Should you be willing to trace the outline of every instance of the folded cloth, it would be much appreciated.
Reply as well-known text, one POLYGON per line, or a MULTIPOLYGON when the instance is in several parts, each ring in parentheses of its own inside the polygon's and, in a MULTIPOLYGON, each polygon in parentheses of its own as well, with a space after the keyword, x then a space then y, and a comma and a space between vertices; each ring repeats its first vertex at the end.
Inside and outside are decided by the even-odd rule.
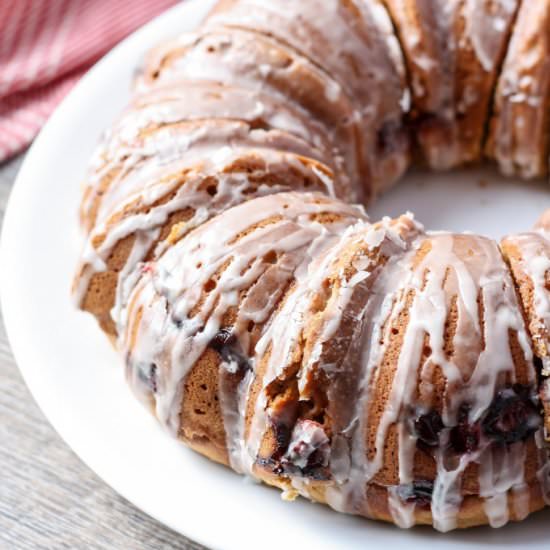
POLYGON ((57 104, 94 62, 123 38, 140 26, 178 1, 176 0, 0 0, 0 162, 18 153, 28 146, 57 104))

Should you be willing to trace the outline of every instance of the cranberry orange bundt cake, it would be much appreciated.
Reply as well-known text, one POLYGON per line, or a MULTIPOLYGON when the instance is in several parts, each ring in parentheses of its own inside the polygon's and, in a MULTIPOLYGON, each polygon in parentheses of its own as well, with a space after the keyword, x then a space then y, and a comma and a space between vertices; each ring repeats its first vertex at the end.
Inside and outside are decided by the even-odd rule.
POLYGON ((439 170, 483 160, 484 153, 506 173, 530 177, 547 174, 550 137, 550 1, 504 0, 272 0, 220 0, 200 28, 151 50, 136 75, 132 102, 103 138, 84 188, 79 217, 86 239, 72 289, 80 308, 93 314, 125 360, 127 378, 133 390, 169 432, 203 455, 283 490, 286 499, 301 495, 342 511, 407 527, 425 523, 441 530, 519 520, 550 503, 550 461, 545 440, 550 431, 550 209, 531 232, 509 236, 499 244, 481 235, 426 232, 411 214, 372 223, 361 207, 397 180, 413 161, 439 170))

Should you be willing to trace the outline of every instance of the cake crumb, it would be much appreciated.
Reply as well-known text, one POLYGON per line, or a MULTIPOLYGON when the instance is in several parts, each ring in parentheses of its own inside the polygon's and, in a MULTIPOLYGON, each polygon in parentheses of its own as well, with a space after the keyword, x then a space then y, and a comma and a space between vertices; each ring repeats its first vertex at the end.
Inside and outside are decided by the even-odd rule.
POLYGON ((289 502, 296 500, 299 494, 295 489, 291 488, 286 488, 281 494, 282 501, 283 500, 289 502))

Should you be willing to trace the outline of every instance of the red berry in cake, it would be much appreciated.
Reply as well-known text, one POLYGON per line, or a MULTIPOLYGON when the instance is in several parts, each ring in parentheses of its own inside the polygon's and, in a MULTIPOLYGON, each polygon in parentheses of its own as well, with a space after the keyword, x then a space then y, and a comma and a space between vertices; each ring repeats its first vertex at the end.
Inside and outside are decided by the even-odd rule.
POLYGON ((506 388, 498 393, 482 423, 483 431, 490 439, 503 444, 510 444, 523 441, 539 429, 542 423, 542 418, 527 386, 516 385, 511 388, 506 388))
POLYGON ((250 369, 250 366, 248 358, 242 351, 238 341, 230 329, 222 328, 210 342, 209 347, 215 350, 220 356, 223 362, 227 365, 226 368, 231 374, 242 373, 250 369))
POLYGON ((317 479, 326 479, 328 474, 327 467, 329 462, 330 446, 330 441, 323 428, 320 424, 313 420, 298 420, 293 430, 287 451, 281 461, 286 471, 293 472, 298 472, 307 477, 317 479))
POLYGON ((479 422, 470 423, 469 418, 470 405, 461 405, 458 415, 458 422, 456 426, 451 429, 449 436, 449 442, 451 447, 455 452, 460 454, 471 453, 477 450, 479 446, 481 431, 479 422))
POLYGON ((397 492, 398 496, 405 502, 412 503, 422 507, 429 507, 431 503, 434 486, 434 482, 427 480, 417 480, 410 484, 406 485, 402 485, 398 487, 397 492))
POLYGON ((418 439, 419 446, 436 447, 439 443, 439 433, 443 430, 444 426, 441 416, 437 411, 433 410, 418 416, 414 422, 414 431, 418 439))

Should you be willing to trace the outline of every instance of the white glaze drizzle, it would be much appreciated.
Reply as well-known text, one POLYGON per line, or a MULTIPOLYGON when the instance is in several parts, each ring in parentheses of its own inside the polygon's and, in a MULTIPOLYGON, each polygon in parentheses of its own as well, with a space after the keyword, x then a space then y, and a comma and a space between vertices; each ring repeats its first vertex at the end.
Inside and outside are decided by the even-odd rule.
MULTIPOLYGON (((159 228, 171 213, 186 208, 195 209, 193 217, 181 229, 182 233, 201 223, 220 210, 242 201, 250 195, 249 174, 224 174, 224 167, 253 153, 266 163, 266 174, 272 173, 279 181, 286 178, 281 174, 276 174, 277 166, 300 173, 330 195, 349 196, 345 177, 336 183, 327 167, 308 159, 325 158, 329 146, 324 143, 321 130, 304 118, 303 114, 275 103, 270 97, 235 88, 223 87, 207 82, 186 82, 184 89, 179 87, 161 88, 138 98, 108 135, 96 158, 95 172, 88 183, 89 193, 81 208, 84 219, 92 217, 92 210, 99 200, 94 230, 88 237, 83 253, 83 265, 75 286, 75 300, 81 304, 93 275, 106 269, 106 262, 114 246, 126 236, 134 233, 137 237, 130 255, 120 274, 113 320, 118 323, 117 315, 131 287, 132 273, 158 237, 159 228), (199 186, 206 177, 216 177, 219 189, 215 201, 199 186), (260 119, 276 130, 253 129, 245 122, 230 119, 239 117, 251 123, 260 119), (144 213, 144 208, 173 191, 177 193, 171 200, 144 213), (102 185, 111 169, 120 165, 120 171, 105 190, 102 185), (127 215, 127 208, 136 202, 142 205, 141 213, 127 215), (192 170, 183 186, 180 172, 192 170), (312 148, 307 142, 316 142, 325 152, 312 148), (221 118, 193 121, 197 116, 221 118), (305 158, 294 157, 293 152, 305 158), (101 245, 95 245, 99 237, 101 245)), ((283 182, 272 186, 260 185, 253 195, 259 195, 288 189, 283 182)))
MULTIPOLYGON (((124 325, 126 319, 120 318, 120 313, 127 303, 127 298, 135 278, 130 275, 137 269, 159 237, 160 229, 167 221, 170 214, 190 208, 194 210, 192 216, 170 233, 171 241, 158 242, 152 256, 158 258, 169 244, 218 213, 250 198, 288 190, 288 185, 280 178, 281 183, 251 185, 250 177, 256 176, 260 178, 265 175, 284 175, 283 167, 292 167, 294 172, 314 182, 317 177, 317 188, 330 195, 334 192, 331 177, 312 165, 308 165, 306 160, 292 155, 270 150, 242 150, 234 148, 205 160, 201 166, 187 174, 183 185, 176 169, 167 170, 164 166, 161 174, 173 173, 172 181, 150 185, 144 184, 140 193, 131 195, 116 206, 115 214, 125 211, 127 206, 137 202, 142 206, 136 213, 127 213, 118 219, 110 217, 103 223, 96 224, 86 243, 82 256, 82 262, 74 294, 77 303, 81 303, 88 290, 92 276, 107 269, 107 262, 116 244, 128 235, 135 235, 132 251, 118 275, 118 284, 112 317, 117 325, 124 325), (258 170, 251 174, 240 171, 232 172, 224 169, 236 161, 246 161, 255 157, 266 163, 265 171, 258 170), (208 177, 215 184, 215 194, 203 184, 208 177), (166 202, 152 206, 159 199, 172 194, 171 198, 166 202), (93 244, 99 236, 102 240, 99 246, 93 244)), ((155 178, 149 175, 146 181, 156 182, 155 178)))
MULTIPOLYGON (((299 111, 258 93, 207 82, 183 82, 178 86, 157 90, 137 100, 135 105, 127 111, 106 137, 96 156, 96 161, 87 188, 91 190, 81 209, 85 218, 90 216, 90 211, 97 197, 95 191, 113 167, 120 167, 120 173, 110 187, 111 193, 102 195, 99 218, 133 190, 140 190, 144 184, 134 180, 135 186, 128 190, 129 183, 122 186, 121 181, 146 159, 151 169, 155 170, 171 161, 186 162, 201 160, 225 147, 240 143, 265 143, 272 148, 276 142, 280 149, 287 150, 331 164, 331 147, 322 129, 299 111), (260 119, 267 128, 256 129, 250 124, 256 124, 260 119), (99 159, 103 159, 103 166, 98 167, 99 159)), ((343 188, 343 196, 347 194, 350 188, 343 188)), ((336 160, 331 165, 336 169, 338 164, 336 160)))
MULTIPOLYGON (((151 269, 143 274, 130 299, 129 323, 119 345, 127 354, 133 388, 149 400, 152 389, 139 380, 140 371, 152 364, 157 365, 158 387, 154 395, 157 417, 171 432, 178 433, 182 383, 191 366, 197 361, 221 327, 222 319, 229 307, 238 305, 239 292, 258 280, 269 266, 262 259, 270 251, 283 255, 281 270, 287 279, 306 269, 313 252, 319 252, 339 237, 338 233, 353 219, 361 216, 358 209, 307 194, 282 193, 252 200, 227 211, 190 234, 170 248, 151 269), (215 287, 206 297, 201 305, 197 305, 206 283, 229 261, 229 265, 223 270, 215 287), (310 217, 324 212, 342 216, 342 221, 324 225, 310 217), (275 221, 257 229, 233 243, 232 239, 243 231, 274 216, 275 221), (170 326, 170 317, 178 318, 178 327, 170 326), (135 313, 143 307, 143 315, 137 321, 135 313), (200 308, 197 313, 191 314, 195 306, 200 308), (138 330, 134 343, 133 330, 138 330)), ((267 322, 270 307, 250 312, 239 310, 244 324, 251 320, 257 323, 267 322)), ((240 326, 237 322, 237 336, 241 336, 240 326)), ((240 342, 246 350, 246 342, 240 342)))
MULTIPOLYGON (((495 244, 480 237, 470 237, 475 259, 461 257, 454 250, 456 239, 465 238, 446 234, 430 236, 431 249, 420 263, 412 269, 418 251, 413 248, 404 258, 388 263, 373 292, 372 303, 365 305, 366 326, 363 330, 364 370, 362 396, 357 402, 356 417, 349 472, 337 472, 335 478, 345 480, 331 497, 331 504, 348 511, 360 511, 364 501, 365 483, 374 478, 383 466, 383 450, 389 427, 400 422, 400 416, 414 400, 420 356, 424 347, 424 337, 428 335, 430 351, 428 360, 420 370, 421 379, 430 363, 439 365, 453 391, 446 394, 442 418, 445 425, 455 426, 459 407, 466 402, 470 405, 470 421, 475 422, 488 409, 499 387, 499 377, 505 373, 515 381, 515 370, 508 339, 509 329, 516 332, 526 361, 530 364, 530 383, 535 383, 535 373, 531 363, 531 349, 508 271, 495 244), (377 369, 385 352, 385 344, 394 322, 403 310, 405 299, 413 289, 415 294, 408 312, 409 320, 405 331, 390 395, 378 424, 374 446, 376 451, 372 460, 366 460, 365 429, 369 425, 368 406, 372 386, 376 385, 377 369), (444 327, 449 311, 451 295, 443 286, 447 278, 455 279, 459 325, 454 339, 456 352, 450 360, 444 352, 444 327), (478 293, 483 298, 485 349, 480 349, 481 329, 478 318, 478 293), (464 379, 466 366, 472 361, 471 352, 477 348, 479 352, 468 379, 464 379)), ((461 456, 457 466, 448 469, 445 446, 440 446, 436 453, 437 473, 431 505, 434 527, 443 531, 454 529, 461 501, 460 482, 462 474, 468 465, 476 462, 483 450, 461 456)), ((506 459, 492 472, 484 472, 483 492, 487 499, 485 510, 491 524, 500 525, 507 513, 507 501, 492 494, 489 479, 498 478, 498 494, 523 487, 523 479, 517 471, 508 468, 506 459)), ((411 445, 414 435, 401 426, 399 432, 399 483, 406 486, 414 481, 413 469, 415 445, 411 445)), ((390 510, 394 511, 394 521, 406 527, 412 523, 412 511, 396 503, 397 494, 394 489, 390 494, 390 510)), ((505 455, 517 451, 508 449, 500 451, 505 455)))
MULTIPOLYGON (((298 273, 295 288, 256 346, 255 355, 262 357, 269 351, 269 358, 261 384, 261 388, 265 388, 278 377, 282 375, 287 367, 307 321, 305 312, 312 297, 319 289, 327 274, 327 269, 343 250, 349 238, 364 230, 365 225, 360 223, 349 228, 336 245, 331 248, 328 253, 317 258, 298 273)), ((262 389, 256 403, 249 433, 246 443, 246 457, 248 463, 243 461, 243 465, 248 471, 252 471, 262 440, 267 423, 268 414, 267 405, 267 397, 262 389)))

